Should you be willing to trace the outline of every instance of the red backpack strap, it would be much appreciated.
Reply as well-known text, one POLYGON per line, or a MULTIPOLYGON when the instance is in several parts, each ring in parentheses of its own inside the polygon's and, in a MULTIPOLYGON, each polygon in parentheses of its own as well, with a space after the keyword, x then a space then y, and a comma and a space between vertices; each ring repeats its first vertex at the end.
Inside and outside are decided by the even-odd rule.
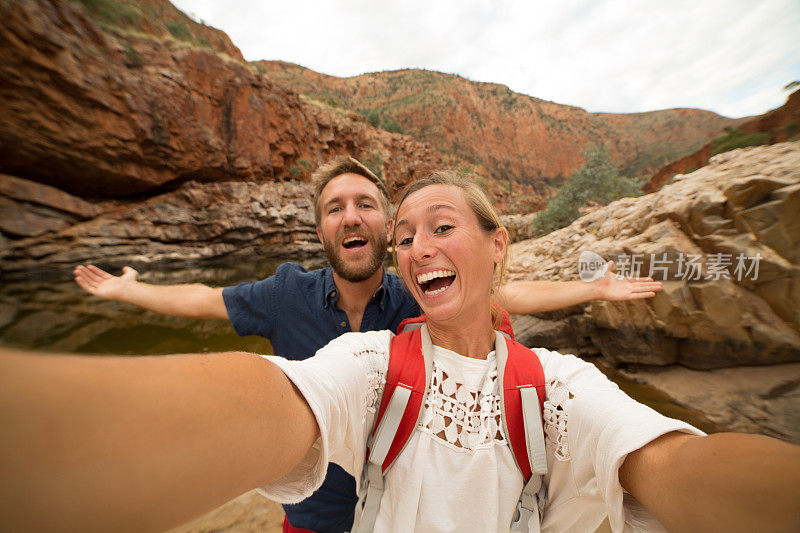
MULTIPOLYGON (((506 339, 507 356, 502 375, 502 401, 504 424, 507 430, 507 438, 525 480, 529 480, 532 474, 531 463, 529 459, 525 427, 522 396, 524 389, 534 388, 536 392, 540 421, 543 410, 543 404, 545 400, 545 386, 544 372, 541 364, 535 353, 526 347, 510 339, 506 339)), ((541 465, 532 470, 536 471, 541 470, 541 465)), ((498 357, 498 366, 502 363, 498 357)), ((498 367, 498 373, 502 370, 498 367)), ((546 473, 546 462, 544 468, 546 473)))
POLYGON ((426 315, 422 313, 422 315, 415 317, 402 320, 398 326, 396 332, 397 335, 416 329, 426 322, 426 315))
POLYGON ((491 304, 494 309, 499 313, 501 317, 501 321, 499 325, 493 324, 494 329, 498 330, 502 333, 508 338, 515 340, 514 334, 510 319, 510 316, 508 312, 497 304, 493 302, 491 304))
POLYGON ((420 414, 427 385, 425 363, 422 351, 421 329, 415 329, 396 336, 391 341, 389 362, 385 385, 373 432, 374 437, 397 386, 410 390, 411 394, 396 433, 383 464, 384 473, 400 452, 412 434, 420 414))
POLYGON ((422 411, 422 402, 428 385, 430 361, 426 362, 424 353, 431 354, 430 342, 425 329, 419 328, 396 336, 391 340, 389 363, 386 382, 367 451, 367 461, 362 476, 362 482, 352 532, 357 533, 372 533, 384 490, 384 474, 409 440, 422 411))

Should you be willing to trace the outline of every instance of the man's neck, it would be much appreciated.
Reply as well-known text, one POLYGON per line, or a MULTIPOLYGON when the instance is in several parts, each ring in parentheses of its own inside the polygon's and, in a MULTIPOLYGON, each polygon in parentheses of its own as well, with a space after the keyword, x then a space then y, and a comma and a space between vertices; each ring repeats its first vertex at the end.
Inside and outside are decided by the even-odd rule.
POLYGON ((383 277, 383 268, 381 267, 375 273, 365 280, 358 282, 353 282, 343 279, 333 270, 333 277, 337 292, 337 298, 336 305, 344 311, 347 315, 352 331, 360 331, 361 320, 366 307, 372 297, 381 285, 383 277))

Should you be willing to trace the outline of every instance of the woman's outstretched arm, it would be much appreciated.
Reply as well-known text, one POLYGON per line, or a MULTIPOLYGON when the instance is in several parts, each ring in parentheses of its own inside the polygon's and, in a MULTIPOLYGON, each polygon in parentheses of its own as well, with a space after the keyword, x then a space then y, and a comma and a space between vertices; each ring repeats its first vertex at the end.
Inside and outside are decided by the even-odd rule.
POLYGON ((765 436, 733 433, 722 433, 703 437, 670 432, 627 456, 619 472, 621 484, 655 516, 669 531, 772 532, 800 532, 800 447, 765 436))
POLYGON ((97 357, 30 354, 0 350, 0 529, 34 531, 159 531, 178 525, 251 489, 271 481, 292 470, 309 451, 319 432, 314 416, 302 396, 275 365, 255 355, 239 353, 145 357, 97 357))

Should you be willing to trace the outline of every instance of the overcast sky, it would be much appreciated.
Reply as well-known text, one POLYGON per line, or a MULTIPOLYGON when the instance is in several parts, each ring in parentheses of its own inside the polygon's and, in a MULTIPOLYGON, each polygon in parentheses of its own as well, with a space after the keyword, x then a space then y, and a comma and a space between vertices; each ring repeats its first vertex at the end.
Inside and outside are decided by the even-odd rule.
POLYGON ((783 87, 800 76, 800 0, 520 0, 405 0, 401 2, 366 0, 296 0, 264 1, 174 0, 176 7, 226 32, 247 60, 278 59, 293 62, 323 73, 343 77, 384 70, 423 68, 462 75, 473 80, 501 83, 518 92, 591 111, 634 112, 679 107, 706 108, 731 118, 759 114, 784 104, 787 94, 783 87))

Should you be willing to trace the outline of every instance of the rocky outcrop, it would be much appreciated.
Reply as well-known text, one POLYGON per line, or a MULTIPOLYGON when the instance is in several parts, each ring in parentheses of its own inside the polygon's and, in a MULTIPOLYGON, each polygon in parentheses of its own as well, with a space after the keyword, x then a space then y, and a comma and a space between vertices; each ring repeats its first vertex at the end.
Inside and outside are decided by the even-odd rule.
MULTIPOLYGON (((800 132, 800 89, 791 94, 784 105, 761 116, 748 120, 737 126, 744 134, 765 133, 769 134, 768 143, 784 142, 792 138, 796 139, 800 132)), ((674 176, 679 175, 699 169, 707 164, 712 155, 712 143, 708 143, 697 151, 670 163, 657 172, 642 186, 642 190, 648 193, 656 191, 666 183, 674 176)))
POLYGON ((523 214, 501 215, 500 218, 503 225, 509 232, 509 238, 510 242, 517 242, 523 240, 530 239, 537 236, 532 224, 538 213, 530 213, 528 214, 523 214))
POLYGON ((374 128, 356 113, 332 109, 273 83, 261 71, 246 63, 222 32, 192 22, 165 1, 153 0, 120 6, 137 25, 133 28, 99 21, 90 3, 25 0, 0 3, 0 72, 4 81, 0 86, 0 198, 0 275, 66 269, 70 263, 102 259, 112 264, 208 259, 241 253, 301 257, 319 248, 309 223, 308 190, 302 184, 317 165, 336 154, 345 153, 361 158, 394 189, 431 169, 445 167, 456 161, 409 137, 374 128), (176 28, 187 28, 186 38, 175 39, 176 28), (290 187, 275 182, 294 182, 290 187))
POLYGON ((698 370, 747 365, 766 365, 800 361, 800 203, 800 142, 731 151, 712 158, 710 165, 677 180, 651 195, 620 200, 578 219, 572 225, 535 240, 513 245, 510 278, 577 279, 577 257, 585 249, 617 262, 618 269, 630 274, 632 263, 641 262, 640 273, 664 280, 664 290, 651 300, 620 303, 598 302, 574 309, 565 316, 539 317, 540 324, 523 326, 533 332, 524 341, 584 353, 600 353, 610 364, 681 365, 698 370))
POLYGON ((13 238, 30 237, 60 230, 80 221, 90 219, 102 213, 105 209, 101 204, 91 203, 66 193, 56 188, 6 175, 0 173, 0 232, 13 238))
POLYGON ((679 366, 656 368, 640 368, 622 370, 621 374, 627 378, 668 393, 671 401, 687 408, 702 412, 709 421, 719 430, 766 434, 800 445, 800 364, 794 363, 768 366, 727 368, 710 371, 698 371, 679 366))
MULTIPOLYGON (((2 273, 5 278, 24 277, 35 271, 45 269, 56 272, 67 272, 80 263, 100 261, 109 266, 181 263, 237 257, 286 257, 301 258, 319 254, 321 250, 315 231, 310 185, 305 183, 281 182, 230 182, 212 183, 186 182, 175 191, 128 205, 118 205, 89 220, 68 225, 57 231, 7 243, 2 257, 2 273)), ((56 219, 58 225, 67 224, 68 217, 56 219)), ((80 204, 87 212, 93 205, 84 203, 80 204)))
POLYGON ((271 82, 269 78, 236 57, 187 41, 99 24, 77 3, 40 0, 0 3, 0 53, 3 57, 0 96, 0 172, 54 186, 79 197, 116 197, 163 192, 185 181, 270 181, 302 178, 329 156, 345 152, 371 161, 390 183, 397 177, 406 181, 425 169, 445 165, 440 153, 407 137, 372 128, 354 113, 332 110, 307 101, 294 92, 271 82))

